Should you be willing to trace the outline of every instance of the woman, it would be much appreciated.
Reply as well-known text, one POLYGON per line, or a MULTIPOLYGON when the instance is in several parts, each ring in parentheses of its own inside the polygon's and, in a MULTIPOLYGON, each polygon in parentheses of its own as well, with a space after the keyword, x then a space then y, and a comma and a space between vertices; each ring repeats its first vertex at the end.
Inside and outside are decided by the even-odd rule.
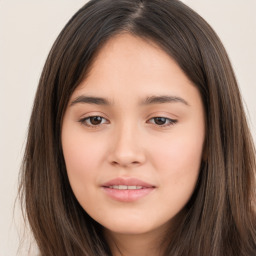
POLYGON ((255 151, 246 120, 237 84, 227 55, 218 37, 204 20, 188 7, 176 0, 93 0, 88 3, 73 16, 58 37, 47 59, 40 81, 31 118, 25 155, 20 189, 29 223, 42 255, 154 255, 191 256, 256 255, 255 204, 255 151))

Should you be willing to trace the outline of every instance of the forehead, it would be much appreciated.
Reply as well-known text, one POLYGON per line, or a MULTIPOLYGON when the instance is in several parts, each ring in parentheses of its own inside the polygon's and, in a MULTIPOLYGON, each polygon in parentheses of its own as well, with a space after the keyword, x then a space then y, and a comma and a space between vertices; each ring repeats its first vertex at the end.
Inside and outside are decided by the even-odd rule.
POLYGON ((181 69, 171 57, 153 42, 125 33, 116 36, 107 41, 99 51, 95 57, 89 72, 86 78, 78 87, 76 93, 82 89, 89 91, 99 91, 106 93, 110 93, 114 91, 121 90, 129 91, 135 86, 138 90, 149 89, 154 93, 156 93, 161 89, 160 84, 165 84, 170 86, 175 85, 181 89, 183 84, 193 85, 181 69))

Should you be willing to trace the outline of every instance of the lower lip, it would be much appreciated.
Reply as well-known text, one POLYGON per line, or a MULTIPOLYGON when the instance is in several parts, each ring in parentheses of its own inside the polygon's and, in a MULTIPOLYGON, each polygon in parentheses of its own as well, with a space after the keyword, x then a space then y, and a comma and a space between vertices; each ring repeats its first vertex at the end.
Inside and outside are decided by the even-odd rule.
POLYGON ((146 196, 152 192, 155 188, 154 187, 138 189, 128 189, 122 190, 109 188, 107 187, 103 187, 103 189, 107 195, 114 199, 118 201, 125 202, 130 202, 138 200, 146 196))

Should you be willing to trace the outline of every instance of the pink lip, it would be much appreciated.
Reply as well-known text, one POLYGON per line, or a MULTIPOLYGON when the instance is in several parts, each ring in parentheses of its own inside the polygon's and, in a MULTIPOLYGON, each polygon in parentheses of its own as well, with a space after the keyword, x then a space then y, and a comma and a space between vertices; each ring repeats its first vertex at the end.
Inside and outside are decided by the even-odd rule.
POLYGON ((156 187, 153 185, 140 180, 135 178, 116 178, 105 183, 101 186, 106 194, 112 198, 118 201, 125 202, 130 202, 135 201, 143 197, 144 197, 153 191, 156 187), (116 186, 118 185, 135 186, 139 186, 143 188, 137 189, 127 189, 119 190, 121 189, 110 188, 110 186, 116 186))

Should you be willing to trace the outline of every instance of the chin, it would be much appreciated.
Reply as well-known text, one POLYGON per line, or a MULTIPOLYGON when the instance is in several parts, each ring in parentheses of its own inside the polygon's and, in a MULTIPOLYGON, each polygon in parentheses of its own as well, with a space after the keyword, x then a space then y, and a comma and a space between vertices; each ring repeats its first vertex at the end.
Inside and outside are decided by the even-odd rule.
POLYGON ((107 228, 108 231, 112 233, 115 233, 125 235, 139 235, 147 233, 151 231, 151 229, 146 227, 140 227, 142 226, 137 227, 137 226, 132 227, 128 226, 130 227, 124 225, 124 226, 115 227, 111 227, 107 228))
POLYGON ((127 235, 136 235, 148 233, 157 229, 162 226, 166 226, 159 223, 152 223, 152 221, 147 222, 143 222, 143 218, 142 220, 131 220, 133 219, 128 220, 124 218, 122 221, 116 222, 118 221, 112 222, 108 222, 105 226, 103 222, 102 225, 102 226, 106 228, 109 231, 115 233, 127 235))

